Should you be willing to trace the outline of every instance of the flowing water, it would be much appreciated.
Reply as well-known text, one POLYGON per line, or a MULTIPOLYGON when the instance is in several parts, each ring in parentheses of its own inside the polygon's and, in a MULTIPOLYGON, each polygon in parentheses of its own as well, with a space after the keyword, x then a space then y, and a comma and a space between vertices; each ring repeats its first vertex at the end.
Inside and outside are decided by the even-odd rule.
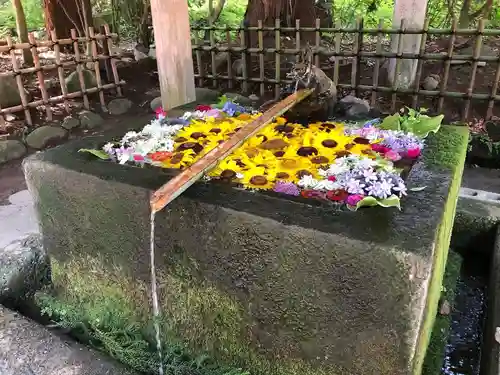
POLYGON ((444 375, 480 375, 480 368, 481 352, 487 296, 488 270, 488 259, 473 254, 464 254, 464 260, 456 291, 455 307, 451 317, 451 330, 447 345, 442 373, 444 375))
POLYGON ((160 315, 158 298, 157 287, 157 283, 155 263, 155 212, 151 212, 150 221, 150 258, 151 280, 151 289, 153 309, 153 320, 156 337, 156 343, 159 361, 159 374, 164 375, 163 361, 162 354, 162 346, 160 334, 160 315))

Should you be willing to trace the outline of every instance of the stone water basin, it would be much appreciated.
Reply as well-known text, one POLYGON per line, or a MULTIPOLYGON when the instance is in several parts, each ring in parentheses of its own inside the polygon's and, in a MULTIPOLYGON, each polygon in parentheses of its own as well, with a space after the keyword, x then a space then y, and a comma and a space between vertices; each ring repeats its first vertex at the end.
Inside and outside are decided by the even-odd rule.
MULTIPOLYGON (((388 374, 420 374, 437 307, 458 196, 468 137, 467 129, 443 126, 437 134, 429 137, 422 159, 414 165, 407 179, 408 186, 427 186, 424 190, 412 193, 402 202, 402 210, 377 208, 348 212, 315 201, 293 200, 283 196, 257 193, 222 185, 197 183, 156 216, 155 239, 163 337, 180 344, 195 355, 207 353, 219 363, 248 369, 252 374, 330 374, 388 374)), ((99 161, 77 151, 82 148, 94 148, 119 135, 115 133, 76 141, 29 157, 23 164, 29 188, 34 197, 46 248, 51 258, 53 281, 62 298, 82 309, 87 300, 146 328, 150 326, 149 195, 172 176, 169 171, 125 166, 99 161)), ((144 124, 130 124, 139 129, 144 124)))

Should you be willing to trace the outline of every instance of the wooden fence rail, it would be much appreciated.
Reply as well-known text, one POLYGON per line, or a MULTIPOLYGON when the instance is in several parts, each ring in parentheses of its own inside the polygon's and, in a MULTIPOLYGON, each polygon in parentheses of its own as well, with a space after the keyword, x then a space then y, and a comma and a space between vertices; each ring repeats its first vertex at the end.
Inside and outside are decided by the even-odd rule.
POLYGON ((106 109, 104 90, 110 90, 115 89, 118 96, 122 96, 121 86, 126 82, 120 80, 116 64, 117 57, 110 53, 113 39, 117 38, 116 34, 110 33, 109 28, 106 24, 99 34, 95 34, 94 29, 89 26, 88 37, 78 37, 76 30, 71 30, 71 38, 58 39, 54 31, 50 35, 50 40, 37 41, 33 34, 29 33, 29 43, 14 43, 11 37, 6 37, 6 45, 0 47, 0 53, 9 53, 13 70, 0 73, 0 77, 14 77, 19 91, 21 104, 5 108, 0 108, 0 115, 3 121, 4 115, 23 111, 27 125, 34 125, 30 110, 43 105, 48 122, 52 120, 53 116, 51 105, 63 103, 67 113, 71 113, 68 100, 83 97, 85 109, 90 109, 89 94, 98 93, 101 106, 106 109), (29 101, 24 85, 23 76, 35 74, 42 99, 29 101), (50 96, 45 83, 44 73, 57 71, 60 94, 50 96), (81 90, 69 92, 65 82, 66 73, 65 69, 75 67, 81 90), (16 54, 17 50, 30 50, 33 57, 33 67, 21 68, 16 54), (55 63, 41 65, 39 47, 53 49, 55 63), (96 78, 96 87, 86 87, 84 69, 87 64, 91 64, 96 78), (68 61, 62 61, 61 45, 72 47, 72 58, 68 61), (106 77, 110 83, 103 83, 99 61, 103 61, 106 66, 106 70, 111 77, 106 77), (85 50, 89 47, 90 56, 81 53, 81 44, 85 50), (101 54, 98 50, 97 40, 102 42, 101 54))
POLYGON ((391 111, 395 109, 398 95, 411 96, 411 106, 417 107, 422 98, 435 98, 435 109, 438 113, 443 110, 446 98, 464 100, 461 116, 462 121, 468 119, 472 101, 482 101, 487 103, 484 116, 488 119, 492 116, 495 104, 500 102, 500 96, 497 92, 500 78, 500 55, 497 51, 495 56, 481 54, 484 37, 500 38, 500 30, 486 30, 484 21, 480 20, 476 29, 458 29, 455 19, 449 29, 431 29, 427 21, 422 30, 406 29, 406 21, 402 21, 400 28, 385 29, 381 20, 378 28, 363 28, 363 18, 359 18, 355 27, 342 28, 338 21, 335 28, 320 28, 320 19, 316 20, 316 27, 301 27, 299 19, 295 22, 295 27, 281 27, 281 21, 276 19, 274 27, 265 26, 259 21, 257 27, 244 26, 236 28, 210 26, 206 27, 193 27, 194 36, 193 51, 195 56, 196 78, 199 86, 205 86, 209 80, 215 88, 221 82, 226 82, 230 89, 239 83, 243 92, 249 93, 250 89, 249 84, 253 84, 253 90, 263 95, 270 85, 274 86, 275 97, 279 96, 282 85, 293 83, 283 76, 281 62, 283 56, 295 56, 296 60, 304 47, 301 43, 304 33, 309 33, 309 40, 313 40, 312 46, 316 66, 327 57, 334 62, 331 78, 339 88, 347 89, 358 95, 362 92, 368 92, 370 104, 376 106, 378 95, 382 93, 391 95, 391 111), (396 73, 400 67, 401 61, 405 59, 418 60, 415 84, 409 89, 397 87, 395 82, 387 86, 381 85, 382 69, 385 59, 396 59, 396 73), (449 91, 448 87, 452 61, 471 62, 471 74, 467 88, 462 91, 449 91), (442 65, 441 71, 442 76, 438 86, 434 90, 421 89, 423 64, 430 61, 436 61, 442 65), (475 83, 479 63, 496 63, 496 70, 492 77, 488 92, 476 92, 475 83), (427 42, 434 36, 449 36, 446 53, 430 53, 426 51, 427 42), (419 53, 406 53, 402 47, 402 39, 406 35, 421 35, 419 53), (457 36, 465 36, 472 37, 472 53, 462 55, 455 53, 457 36), (375 59, 371 84, 363 83, 361 77, 361 62, 367 59, 375 59), (342 79, 350 75, 340 74, 341 59, 351 58, 350 83, 342 79), (221 53, 227 54, 227 73, 217 72, 216 60, 221 53), (395 47, 392 52, 384 51, 384 36, 392 36, 395 47), (366 51, 368 44, 365 39, 365 35, 376 36, 375 51, 366 51), (341 39, 350 36, 353 40, 351 50, 341 50, 342 46, 341 39), (289 46, 282 48, 282 36, 285 34, 295 40, 293 48, 289 46), (231 64, 236 60, 235 55, 240 55, 241 75, 236 75, 231 64), (268 36, 274 34, 274 47, 264 47, 264 33, 268 36), (325 33, 331 34, 329 40, 334 42, 334 46, 329 48, 322 47, 325 33), (215 31, 225 34, 225 44, 215 42, 215 31), (201 41, 198 34, 205 31, 209 32, 210 37, 208 41, 201 41), (258 72, 254 72, 251 58, 257 55, 258 72), (274 65, 265 61, 265 55, 274 55, 274 65), (250 44, 250 32, 257 33, 256 43, 250 44), (232 41, 233 34, 239 35, 239 41, 232 41), (206 54, 210 54, 209 63, 203 61, 206 54))

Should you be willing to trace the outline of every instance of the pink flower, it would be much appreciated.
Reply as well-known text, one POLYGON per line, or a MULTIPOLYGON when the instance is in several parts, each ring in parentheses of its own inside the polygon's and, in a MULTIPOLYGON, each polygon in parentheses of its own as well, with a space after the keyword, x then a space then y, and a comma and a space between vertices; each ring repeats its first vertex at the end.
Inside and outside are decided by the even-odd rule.
POLYGON ((217 118, 221 117, 221 112, 217 109, 211 109, 207 111, 203 114, 207 117, 212 117, 217 118))
POLYGON ((157 119, 164 119, 166 117, 167 113, 162 107, 160 107, 156 109, 155 112, 157 119))
POLYGON ((352 194, 354 195, 349 195, 346 200, 346 203, 351 206, 356 206, 358 202, 362 200, 364 197, 363 195, 357 194, 352 194))
POLYGON ((420 156, 421 152, 420 148, 417 147, 412 149, 407 150, 407 155, 408 157, 413 159, 414 158, 418 158, 416 157, 420 156))
POLYGON ((139 154, 134 154, 133 157, 134 161, 143 161, 145 160, 143 156, 139 154))
POLYGON ((386 152, 385 151, 384 156, 385 158, 392 161, 397 161, 401 159, 402 158, 400 154, 392 150, 390 150, 386 152))
POLYGON ((335 182, 336 181, 336 177, 334 176, 328 176, 328 180, 332 182, 335 182))
POLYGON ((385 154, 387 152, 391 149, 383 145, 379 144, 371 144, 371 146, 372 150, 381 154, 385 154))

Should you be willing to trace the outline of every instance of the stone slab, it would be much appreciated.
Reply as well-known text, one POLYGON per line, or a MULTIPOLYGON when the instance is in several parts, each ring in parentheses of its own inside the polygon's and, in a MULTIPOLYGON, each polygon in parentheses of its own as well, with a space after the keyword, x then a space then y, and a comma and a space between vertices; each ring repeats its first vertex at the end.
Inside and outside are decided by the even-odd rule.
MULTIPOLYGON (((318 202, 248 191, 220 185, 197 183, 156 217, 156 245, 161 307, 165 318, 164 334, 171 340, 178 340, 195 354, 207 352, 220 363, 247 368, 254 374, 287 375, 387 374, 396 375, 419 373, 436 310, 458 193, 467 140, 467 131, 446 126, 438 135, 430 138, 424 158, 412 170, 408 179, 409 186, 428 186, 424 190, 412 194, 404 201, 402 211, 374 208, 352 212, 341 211, 318 202)), ((79 298, 100 301, 116 296, 116 284, 123 299, 120 303, 134 309, 136 318, 146 325, 149 314, 149 195, 174 175, 169 171, 118 165, 92 159, 89 155, 76 153, 79 148, 95 148, 119 134, 108 134, 74 142, 30 157, 23 162, 26 178, 40 217, 44 241, 52 260, 54 282, 70 296, 78 288, 79 298)))
POLYGON ((32 234, 39 233, 38 221, 37 220, 32 198, 28 190, 24 190, 14 194, 9 197, 9 204, 0 206, 0 248, 4 248, 14 241, 32 234))
POLYGON ((7 375, 134 375, 134 373, 117 364, 104 356, 85 347, 56 335, 37 323, 27 319, 15 312, 0 306, 0 374, 7 375))

